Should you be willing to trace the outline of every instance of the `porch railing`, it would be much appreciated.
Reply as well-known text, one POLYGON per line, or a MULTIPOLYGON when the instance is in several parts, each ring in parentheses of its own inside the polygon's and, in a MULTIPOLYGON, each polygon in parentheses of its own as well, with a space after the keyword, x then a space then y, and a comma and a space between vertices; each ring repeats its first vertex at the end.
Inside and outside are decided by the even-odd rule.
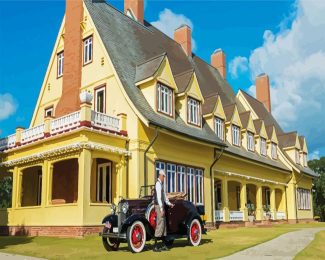
POLYGON ((23 130, 21 134, 21 142, 22 144, 35 140, 39 139, 43 137, 44 137, 44 124, 43 124, 27 129, 23 130))
POLYGON ((230 211, 230 221, 243 221, 244 217, 244 213, 241 211, 230 211))
POLYGON ((59 133, 71 129, 80 125, 80 111, 78 111, 61 117, 56 119, 53 119, 51 123, 51 128, 50 133, 53 134, 59 133))
POLYGON ((286 219, 286 215, 285 212, 282 212, 278 211, 277 213, 276 211, 276 216, 277 220, 279 220, 286 219))
MULTIPOLYGON (((268 214, 270 214, 270 219, 274 220, 274 212, 269 212, 268 214)), ((266 218, 267 216, 267 213, 265 212, 263 212, 263 217, 266 218)))
POLYGON ((224 221, 224 215, 223 210, 215 210, 215 221, 224 221))
POLYGON ((92 125, 96 127, 98 127, 109 130, 118 131, 119 131, 119 118, 117 118, 101 113, 94 111, 92 111, 92 125))
POLYGON ((4 150, 5 149, 14 147, 16 143, 16 134, 12 134, 5 138, 1 139, 0 140, 0 150, 4 150))

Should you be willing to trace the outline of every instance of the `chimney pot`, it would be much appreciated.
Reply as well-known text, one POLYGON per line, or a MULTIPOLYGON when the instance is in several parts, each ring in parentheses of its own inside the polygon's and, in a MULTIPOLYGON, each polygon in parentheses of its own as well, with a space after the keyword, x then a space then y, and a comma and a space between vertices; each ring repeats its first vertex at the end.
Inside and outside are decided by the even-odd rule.
POLYGON ((192 35, 191 28, 187 25, 184 24, 182 25, 174 31, 174 40, 180 44, 187 55, 190 56, 192 55, 192 35))
POLYGON ((211 56, 211 65, 216 68, 224 79, 226 79, 226 56, 224 52, 219 48, 220 49, 216 49, 211 56))
POLYGON ((256 98, 261 102, 262 102, 268 111, 271 112, 271 102, 270 91, 269 78, 267 74, 263 73, 260 73, 256 78, 256 98))
POLYGON ((128 12, 131 12, 131 15, 139 22, 143 24, 144 20, 144 0, 124 0, 124 13, 128 15, 129 15, 128 12))

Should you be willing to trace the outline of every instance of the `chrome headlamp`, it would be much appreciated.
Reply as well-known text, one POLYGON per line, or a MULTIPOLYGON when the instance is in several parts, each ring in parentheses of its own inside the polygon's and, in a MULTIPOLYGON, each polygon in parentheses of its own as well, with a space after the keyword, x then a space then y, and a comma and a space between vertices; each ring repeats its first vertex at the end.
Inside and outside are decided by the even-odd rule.
POLYGON ((125 214, 128 212, 129 206, 128 202, 126 202, 122 204, 122 212, 125 214))
POLYGON ((110 213, 115 214, 116 210, 116 205, 113 203, 112 202, 111 208, 112 212, 110 213))

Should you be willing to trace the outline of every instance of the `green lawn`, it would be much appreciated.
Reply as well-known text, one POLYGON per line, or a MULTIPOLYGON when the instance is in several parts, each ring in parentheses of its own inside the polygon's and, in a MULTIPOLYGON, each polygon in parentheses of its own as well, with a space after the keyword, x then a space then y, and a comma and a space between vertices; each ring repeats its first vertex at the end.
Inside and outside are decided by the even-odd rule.
MULTIPOLYGON (((44 237, 0 237, 0 251, 5 252, 51 259, 119 259, 126 259, 132 255, 132 259, 164 259, 169 258, 174 260, 179 259, 211 259, 228 255, 260 243, 264 242, 280 235, 300 228, 321 226, 325 228, 325 223, 320 224, 316 224, 276 225, 271 228, 246 228, 224 229, 209 232, 208 235, 204 235, 202 241, 202 245, 198 247, 191 247, 186 245, 186 240, 180 240, 176 241, 171 251, 167 252, 155 253, 151 251, 152 244, 148 243, 146 251, 139 254, 133 254, 128 251, 126 244, 121 244, 119 252, 106 252, 101 243, 100 237, 94 235, 81 239, 58 238, 44 237)), ((321 247, 317 243, 314 248, 321 247)))
POLYGON ((316 234, 314 241, 313 241, 303 250, 295 257, 296 260, 305 259, 324 259, 325 257, 325 231, 321 231, 316 234))

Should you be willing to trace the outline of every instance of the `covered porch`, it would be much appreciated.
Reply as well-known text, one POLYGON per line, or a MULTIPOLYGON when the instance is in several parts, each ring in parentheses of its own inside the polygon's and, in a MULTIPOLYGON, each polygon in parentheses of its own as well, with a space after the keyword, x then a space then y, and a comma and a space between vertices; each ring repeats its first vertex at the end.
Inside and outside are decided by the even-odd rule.
POLYGON ((253 216, 255 220, 259 221, 266 220, 283 220, 287 219, 286 212, 285 183, 280 183, 269 180, 265 180, 230 172, 218 172, 215 176, 214 182, 215 212, 215 222, 227 222, 248 221, 249 216, 253 216))

